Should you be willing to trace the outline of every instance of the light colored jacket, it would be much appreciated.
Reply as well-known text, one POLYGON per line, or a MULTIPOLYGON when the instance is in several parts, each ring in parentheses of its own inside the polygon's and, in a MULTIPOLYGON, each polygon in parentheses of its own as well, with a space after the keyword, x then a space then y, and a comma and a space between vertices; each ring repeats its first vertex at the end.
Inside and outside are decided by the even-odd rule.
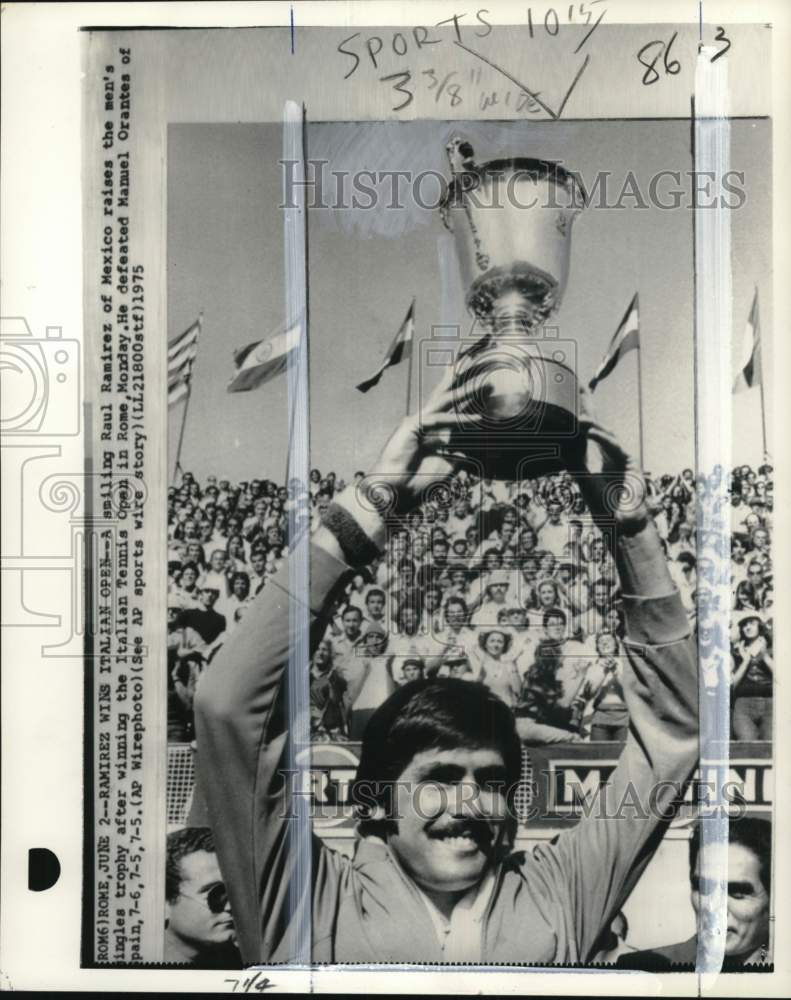
MULTIPOLYGON (((235 920, 240 948, 245 963, 286 963, 295 956, 295 927, 310 913, 314 962, 441 962, 442 954, 431 917, 414 884, 395 862, 386 843, 361 840, 351 860, 312 836, 311 891, 295 902, 290 891, 298 861, 291 847, 290 784, 279 772, 288 767, 288 740, 283 683, 289 660, 289 602, 301 599, 290 591, 287 564, 266 586, 204 675, 195 700, 199 764, 198 782, 205 796, 235 920)), ((628 679, 629 707, 633 730, 605 793, 606 815, 583 819, 575 828, 527 853, 516 852, 494 868, 495 885, 481 924, 481 957, 485 963, 562 963, 586 961, 591 955, 599 934, 622 905, 662 837, 667 819, 655 810, 638 819, 632 804, 617 821, 608 816, 631 786, 643 803, 660 780, 685 782, 697 760, 697 683, 694 648, 688 637, 688 623, 676 593, 654 599, 624 598, 632 670, 628 679)), ((349 568, 313 545, 309 600, 314 646, 327 626, 323 614, 340 592, 349 568)), ((666 784, 655 804, 669 812, 675 796, 666 784)))

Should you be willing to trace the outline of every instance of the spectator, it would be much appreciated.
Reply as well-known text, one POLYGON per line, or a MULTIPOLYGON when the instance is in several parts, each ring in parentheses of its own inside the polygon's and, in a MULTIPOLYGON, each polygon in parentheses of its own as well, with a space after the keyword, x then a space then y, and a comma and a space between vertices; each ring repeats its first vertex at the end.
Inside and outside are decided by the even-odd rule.
POLYGON ((425 667, 423 660, 419 658, 407 658, 403 663, 402 670, 404 679, 406 683, 417 680, 424 679, 425 667))
POLYGON ((250 590, 250 579, 249 574, 243 571, 235 571, 230 578, 230 595, 220 604, 221 612, 226 619, 228 630, 230 630, 236 622, 236 613, 239 608, 248 605, 251 599, 250 590))
POLYGON ((599 578, 593 584, 590 590, 590 603, 578 617, 576 630, 584 635, 594 635, 603 631, 606 626, 607 616, 612 608, 613 599, 611 586, 608 578, 599 578))
POLYGON ((368 629, 373 625, 380 627, 386 631, 386 595, 384 590, 378 587, 371 586, 367 591, 365 597, 365 612, 364 629, 368 629))
POLYGON ((336 664, 352 655, 354 649, 362 635, 362 627, 363 615, 359 607, 352 605, 345 608, 341 618, 341 627, 340 631, 334 624, 329 626, 324 637, 332 642, 336 664))
POLYGON ((250 571, 251 589, 254 595, 258 593, 263 587, 266 581, 266 553, 260 549, 251 552, 250 561, 250 571))
POLYGON ((199 592, 198 586, 199 570, 196 564, 189 562, 184 564, 177 579, 177 586, 172 596, 179 602, 182 608, 193 608, 200 607, 199 592))
MULTIPOLYGON (((352 677, 347 667, 344 676, 346 688, 344 694, 344 704, 346 708, 347 729, 350 739, 357 741, 361 740, 370 717, 395 689, 396 685, 391 672, 391 660, 387 653, 388 636, 380 626, 372 625, 361 640, 362 648, 353 659, 356 661, 352 677)), ((405 682, 408 678, 404 669, 408 661, 403 661, 402 672, 405 682)))
POLYGON ((442 603, 443 592, 441 587, 435 584, 426 587, 422 596, 422 616, 419 630, 424 634, 431 636, 440 634, 443 628, 442 603))
POLYGON ((220 873, 212 833, 206 828, 184 828, 168 834, 166 852, 166 892, 164 950, 164 962, 187 965, 197 968, 226 969, 241 968, 241 960, 235 945, 235 929, 226 890, 220 873))
POLYGON ((512 633, 499 629, 484 629, 479 634, 480 651, 475 679, 479 680, 513 709, 519 700, 522 684, 522 680, 513 658, 508 655, 513 639, 512 633))
MULTIPOLYGON (((742 817, 732 819, 728 824, 727 885, 727 924, 722 972, 739 971, 771 961, 770 936, 771 822, 764 818, 742 817)), ((684 942, 623 955, 617 961, 617 967, 653 971, 679 971, 684 967, 695 969, 698 941, 695 935, 684 942)), ((700 827, 696 826, 689 843, 689 863, 691 900, 696 916, 700 920, 701 898, 711 894, 718 885, 720 874, 716 867, 720 857, 719 852, 700 850, 700 827)))
POLYGON ((390 671, 397 685, 404 684, 403 666, 405 659, 417 657, 424 660, 436 653, 436 640, 432 637, 421 634, 419 630, 420 620, 420 612, 415 605, 408 603, 401 606, 396 613, 395 619, 397 631, 387 644, 390 655, 390 671))
POLYGON ((371 582, 370 574, 366 571, 360 571, 355 574, 346 589, 346 598, 348 606, 357 606, 365 616, 366 607, 366 594, 371 582))
POLYGON ((200 589, 209 588, 216 589, 221 599, 225 599, 229 592, 229 582, 226 567, 226 554, 223 549, 214 549, 211 554, 208 568, 203 574, 199 582, 200 589))
POLYGON ((185 631, 184 644, 191 648, 212 647, 223 634, 226 627, 226 620, 225 616, 215 611, 214 607, 219 597, 219 591, 212 587, 201 587, 200 592, 200 606, 186 610, 182 614, 182 621, 185 631), (198 637, 193 640, 191 633, 198 637))
POLYGON ((596 657, 586 670, 572 706, 572 723, 574 728, 581 732, 589 726, 591 741, 611 741, 625 743, 628 733, 629 716, 623 689, 623 674, 622 661, 618 654, 618 641, 611 632, 600 632, 596 637, 596 657), (586 714, 590 717, 586 724, 586 714))
POLYGON ((560 502, 554 500, 547 504, 546 513, 546 518, 538 529, 538 541, 542 548, 552 553, 561 553, 564 545, 569 539, 569 527, 560 502))
MULTIPOLYGON (((347 604, 356 604, 363 613, 360 632, 351 644, 356 644, 372 623, 387 629, 388 618, 409 603, 421 617, 415 635, 400 619, 387 643, 387 655, 401 661, 395 672, 402 679, 404 657, 423 658, 427 675, 451 672, 450 656, 464 655, 474 664, 481 653, 478 632, 499 627, 512 636, 509 652, 521 674, 536 661, 538 646, 546 642, 543 616, 549 608, 564 611, 568 623, 559 662, 562 681, 575 661, 593 670, 602 631, 623 637, 609 536, 595 527, 576 482, 568 472, 504 483, 481 480, 461 469, 448 484, 448 495, 418 506, 394 526, 386 555, 359 571, 326 636, 347 645, 342 615, 347 604)), ((285 485, 260 477, 233 485, 228 477, 209 477, 200 484, 193 475, 168 490, 169 691, 173 690, 172 666, 203 643, 193 629, 186 633, 180 611, 206 611, 200 588, 211 585, 221 595, 212 609, 225 617, 228 631, 243 614, 248 603, 278 568, 307 516, 316 517, 337 491, 339 480, 331 469, 324 476, 314 468, 306 491, 294 480, 285 485)), ((771 663, 773 582, 771 558, 772 467, 763 464, 757 472, 748 466, 735 469, 729 477, 730 509, 722 514, 733 519, 731 561, 734 611, 758 614, 771 663)), ((696 477, 688 468, 679 475, 666 473, 649 484, 653 504, 666 521, 666 551, 691 623, 701 617, 700 635, 709 634, 713 604, 719 535, 710 529, 700 537, 696 554, 695 522, 697 494, 710 491, 717 475, 696 477)), ((734 693, 734 733, 752 731, 743 717, 758 670, 769 669, 763 659, 744 672, 734 693)), ((731 621, 735 678, 737 674, 737 651, 745 644, 737 613, 731 621)), ((771 672, 758 685, 771 697, 771 672)))
POLYGON ((567 640, 567 615, 561 608, 552 608, 543 613, 544 637, 536 648, 535 659, 526 676, 520 700, 524 713, 536 721, 554 727, 573 731, 572 706, 586 665, 581 645, 567 640))
POLYGON ((196 653, 190 653, 180 660, 176 660, 170 673, 170 683, 168 693, 167 716, 168 740, 172 742, 189 743, 195 739, 194 716, 194 699, 199 679, 204 667, 204 659, 196 653))
POLYGON ((338 739, 345 736, 345 719, 342 701, 343 685, 333 673, 333 652, 331 643, 325 639, 319 643, 311 661, 310 676, 310 705, 311 735, 317 739, 338 739))
POLYGON ((506 570, 498 569, 490 573, 486 579, 483 599, 472 617, 471 624, 477 628, 497 624, 499 611, 508 607, 506 600, 512 579, 510 573, 506 570))
POLYGON ((733 737, 738 740, 770 740, 772 736, 772 696, 774 664, 760 615, 749 611, 739 619, 739 638, 733 650, 733 675, 732 679, 733 695, 733 737))

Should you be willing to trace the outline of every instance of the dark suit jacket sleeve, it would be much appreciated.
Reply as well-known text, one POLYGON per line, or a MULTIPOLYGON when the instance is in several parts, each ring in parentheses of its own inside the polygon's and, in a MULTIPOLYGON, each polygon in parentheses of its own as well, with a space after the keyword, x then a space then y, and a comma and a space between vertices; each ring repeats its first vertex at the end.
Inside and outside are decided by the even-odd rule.
MULTIPOLYGON (((288 561, 267 583, 201 679, 195 699, 195 710, 200 790, 205 797, 223 876, 227 886, 244 963, 287 961, 294 956, 296 922, 310 920, 310 898, 295 900, 290 894, 296 864, 303 863, 291 845, 295 825, 290 819, 294 784, 281 775, 286 766, 288 733, 285 702, 290 640, 290 604, 301 601, 308 604, 311 627, 311 650, 315 649, 326 623, 323 610, 331 605, 349 568, 321 549, 311 545, 310 594, 291 593, 288 561)), ((330 898, 337 890, 347 861, 312 838, 312 879, 314 894, 321 896, 324 917, 334 912, 330 898)), ((313 936, 329 933, 320 920, 313 928, 313 936)))

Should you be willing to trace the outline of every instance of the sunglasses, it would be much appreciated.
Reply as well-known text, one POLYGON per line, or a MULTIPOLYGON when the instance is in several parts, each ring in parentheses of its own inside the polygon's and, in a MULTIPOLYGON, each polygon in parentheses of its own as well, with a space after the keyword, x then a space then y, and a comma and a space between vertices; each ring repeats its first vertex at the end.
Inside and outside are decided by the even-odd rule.
POLYGON ((216 915, 222 912, 228 907, 228 896, 225 884, 219 881, 209 889, 205 897, 192 896, 182 892, 180 895, 201 903, 205 903, 210 911, 216 915))

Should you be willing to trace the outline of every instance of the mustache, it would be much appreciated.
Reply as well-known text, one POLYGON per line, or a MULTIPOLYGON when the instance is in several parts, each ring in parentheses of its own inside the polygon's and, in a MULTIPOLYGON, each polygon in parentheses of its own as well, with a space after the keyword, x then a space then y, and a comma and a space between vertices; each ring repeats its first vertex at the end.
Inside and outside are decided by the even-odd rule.
POLYGON ((446 818, 435 824, 429 829, 428 834, 431 838, 440 839, 468 836, 481 846, 489 849, 496 841, 501 824, 484 819, 462 818, 446 818))

